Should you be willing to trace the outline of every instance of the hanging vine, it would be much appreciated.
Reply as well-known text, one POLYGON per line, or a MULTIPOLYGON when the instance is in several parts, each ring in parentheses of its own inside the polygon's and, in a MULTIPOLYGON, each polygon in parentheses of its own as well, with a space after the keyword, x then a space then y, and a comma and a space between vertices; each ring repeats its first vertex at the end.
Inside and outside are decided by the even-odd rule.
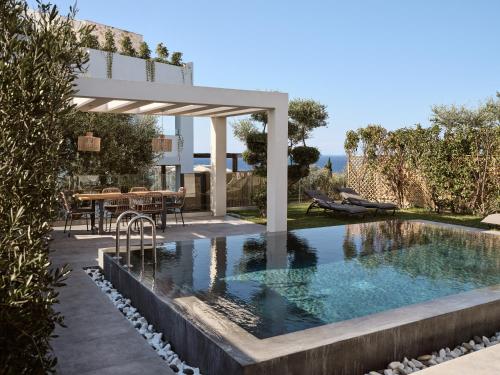
POLYGON ((154 61, 149 59, 150 60, 146 60, 146 81, 154 82, 155 80, 155 63, 154 61))
POLYGON ((106 54, 106 62, 107 74, 107 78, 110 79, 112 78, 112 74, 113 58, 113 52, 108 51, 106 54))
POLYGON ((179 163, 180 165, 181 159, 181 154, 183 150, 184 144, 184 139, 180 132, 180 129, 176 129, 177 145, 177 155, 179 163))

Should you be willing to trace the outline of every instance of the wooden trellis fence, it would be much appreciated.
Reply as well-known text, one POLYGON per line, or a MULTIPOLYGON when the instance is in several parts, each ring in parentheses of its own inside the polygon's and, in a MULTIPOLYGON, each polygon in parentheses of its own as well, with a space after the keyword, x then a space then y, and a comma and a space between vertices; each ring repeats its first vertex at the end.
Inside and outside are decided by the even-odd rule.
MULTIPOLYGON (((396 202, 397 198, 390 188, 384 176, 378 172, 375 168, 369 165, 362 156, 349 156, 347 166, 346 185, 354 189, 368 199, 380 201, 387 201, 396 202)), ((431 196, 421 175, 416 171, 408 171, 408 177, 410 180, 409 188, 405 192, 403 205, 407 207, 409 206, 418 207, 433 207, 431 196)))

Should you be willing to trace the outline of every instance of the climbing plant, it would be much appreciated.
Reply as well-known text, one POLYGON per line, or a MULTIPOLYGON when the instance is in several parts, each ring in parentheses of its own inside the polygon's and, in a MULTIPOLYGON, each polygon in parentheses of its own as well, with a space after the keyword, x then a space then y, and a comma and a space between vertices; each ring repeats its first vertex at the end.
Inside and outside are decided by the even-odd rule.
POLYGON ((114 38, 113 32, 109 29, 107 29, 105 33, 105 39, 104 43, 102 47, 103 51, 106 51, 106 60, 107 74, 107 78, 111 79, 112 77, 113 54, 117 51, 114 38))

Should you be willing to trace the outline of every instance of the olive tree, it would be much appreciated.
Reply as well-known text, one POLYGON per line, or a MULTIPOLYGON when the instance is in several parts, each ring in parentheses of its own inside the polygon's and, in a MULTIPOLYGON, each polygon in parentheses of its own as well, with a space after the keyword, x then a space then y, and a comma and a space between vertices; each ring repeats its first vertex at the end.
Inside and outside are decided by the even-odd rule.
POLYGON ((61 174, 72 176, 80 174, 100 175, 100 184, 104 186, 110 183, 114 183, 118 175, 135 174, 144 174, 152 167, 157 156, 153 151, 151 145, 151 140, 159 134, 156 125, 156 118, 152 116, 137 116, 124 114, 86 113, 79 112, 64 128, 63 135, 64 141, 60 151, 63 161, 61 174), (78 153, 77 148, 77 137, 89 131, 101 138, 101 151, 97 153, 78 153))
MULTIPOLYGON (((61 285, 65 270, 53 270, 49 260, 49 250, 46 238, 50 230, 49 224, 56 212, 57 194, 57 176, 63 124, 68 123, 75 112, 70 98, 75 94, 73 83, 87 60, 85 51, 72 27, 73 11, 65 18, 59 17, 57 7, 39 2, 36 17, 28 11, 27 1, 21 0, 7 0, 0 2, 1 21, 0 26, 0 161, 0 367, 5 374, 45 373, 53 369, 56 361, 50 351, 50 339, 56 324, 62 323, 62 316, 54 311, 53 304, 57 302, 55 287, 61 285)), ((91 32, 84 28, 81 32, 91 32)))
POLYGON ((498 165, 500 158, 500 99, 497 94, 497 100, 492 99, 474 109, 456 106, 434 106, 430 126, 425 128, 419 125, 412 127, 388 131, 379 125, 372 125, 347 133, 344 146, 347 154, 351 155, 360 151, 369 167, 384 176, 386 182, 401 204, 411 182, 410 175, 416 173, 423 177, 433 203, 437 210, 449 209, 453 212, 485 214, 497 210, 500 203, 500 169, 498 165))

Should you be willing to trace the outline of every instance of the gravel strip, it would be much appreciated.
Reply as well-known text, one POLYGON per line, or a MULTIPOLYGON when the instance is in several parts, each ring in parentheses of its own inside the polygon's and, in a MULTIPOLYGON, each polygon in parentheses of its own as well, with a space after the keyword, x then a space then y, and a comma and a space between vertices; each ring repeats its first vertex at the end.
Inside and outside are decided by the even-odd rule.
POLYGON ((105 279, 100 269, 95 267, 84 268, 86 273, 90 276, 103 293, 105 293, 114 305, 126 318, 142 336, 146 339, 148 343, 175 373, 200 375, 199 369, 189 366, 179 358, 177 354, 171 349, 171 345, 163 339, 163 334, 155 331, 153 326, 147 322, 145 318, 139 314, 136 308, 131 305, 131 301, 122 296, 112 285, 109 281, 105 279))

